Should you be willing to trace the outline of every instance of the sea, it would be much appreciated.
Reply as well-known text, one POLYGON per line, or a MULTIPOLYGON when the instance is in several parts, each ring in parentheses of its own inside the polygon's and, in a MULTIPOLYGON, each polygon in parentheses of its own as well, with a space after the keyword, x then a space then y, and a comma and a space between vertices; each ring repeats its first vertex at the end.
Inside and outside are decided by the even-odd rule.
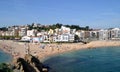
POLYGON ((0 49, 0 63, 8 63, 12 61, 12 56, 10 54, 6 53, 0 49))
POLYGON ((50 67, 49 70, 49 72, 120 72, 120 47, 100 47, 102 48, 97 48, 85 49, 72 52, 68 52, 68 53, 61 54, 51 57, 48 59, 44 61, 44 64, 50 67))

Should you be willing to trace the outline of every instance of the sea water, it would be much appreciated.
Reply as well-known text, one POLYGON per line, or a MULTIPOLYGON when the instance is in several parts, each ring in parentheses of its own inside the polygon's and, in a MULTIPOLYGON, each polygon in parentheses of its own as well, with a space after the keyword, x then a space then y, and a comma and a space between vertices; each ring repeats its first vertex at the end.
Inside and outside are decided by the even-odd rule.
POLYGON ((10 62, 12 60, 12 56, 10 54, 3 52, 5 51, 0 50, 0 63, 10 62))
POLYGON ((43 63, 47 65, 50 67, 50 72, 120 72, 120 47, 102 47, 104 48, 100 48, 86 49, 77 51, 61 54, 57 56, 52 57, 48 59, 43 63))

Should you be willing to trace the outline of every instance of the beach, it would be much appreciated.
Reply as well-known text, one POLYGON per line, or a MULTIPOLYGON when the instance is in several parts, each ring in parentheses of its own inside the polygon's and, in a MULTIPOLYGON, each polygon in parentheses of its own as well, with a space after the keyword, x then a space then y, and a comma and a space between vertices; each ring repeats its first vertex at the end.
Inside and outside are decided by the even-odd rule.
POLYGON ((4 50, 3 51, 8 53, 12 55, 14 59, 15 58, 22 57, 22 59, 25 55, 26 54, 30 53, 31 54, 34 56, 38 57, 41 61, 45 61, 43 60, 49 57, 52 56, 59 54, 61 54, 65 52, 74 51, 82 49, 93 48, 103 47, 114 46, 120 46, 120 41, 92 41, 86 44, 80 43, 53 43, 49 44, 37 43, 32 43, 18 42, 10 40, 0 40, 0 49, 4 50))

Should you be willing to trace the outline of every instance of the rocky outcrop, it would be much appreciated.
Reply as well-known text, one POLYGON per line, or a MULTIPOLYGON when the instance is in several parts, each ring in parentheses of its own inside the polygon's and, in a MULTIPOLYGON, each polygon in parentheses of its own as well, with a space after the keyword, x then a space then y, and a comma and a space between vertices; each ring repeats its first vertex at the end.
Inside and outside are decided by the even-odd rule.
POLYGON ((26 72, 48 72, 48 69, 46 68, 42 68, 44 67, 42 63, 40 62, 38 58, 29 54, 26 54, 24 58, 19 58, 13 62, 14 66, 14 71, 17 72, 15 71, 26 72))

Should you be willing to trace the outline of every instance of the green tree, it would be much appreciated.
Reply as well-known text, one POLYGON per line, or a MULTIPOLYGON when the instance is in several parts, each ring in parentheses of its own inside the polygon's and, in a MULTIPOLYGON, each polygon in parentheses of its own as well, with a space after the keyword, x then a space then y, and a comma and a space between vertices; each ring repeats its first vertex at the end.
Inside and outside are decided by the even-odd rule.
POLYGON ((13 70, 9 68, 9 65, 5 63, 1 63, 0 66, 0 72, 13 72, 13 70))
POLYGON ((8 31, 8 28, 4 27, 0 28, 1 31, 8 31))
POLYGON ((33 26, 32 25, 28 25, 28 30, 32 30, 33 28, 33 26))
POLYGON ((61 28, 62 24, 58 23, 56 25, 57 28, 61 28))
POLYGON ((89 26, 86 26, 85 29, 86 30, 88 31, 89 30, 89 26))

